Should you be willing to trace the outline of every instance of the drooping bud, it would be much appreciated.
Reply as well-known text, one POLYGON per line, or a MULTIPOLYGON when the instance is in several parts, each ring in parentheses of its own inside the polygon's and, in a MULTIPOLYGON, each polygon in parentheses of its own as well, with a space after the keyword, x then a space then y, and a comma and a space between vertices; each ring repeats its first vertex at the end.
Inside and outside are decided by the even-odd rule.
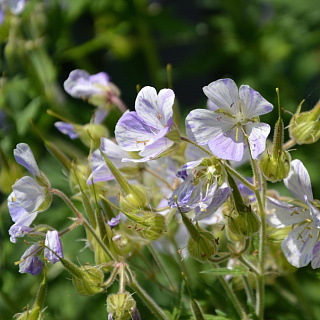
POLYGON ((87 265, 79 267, 74 264, 66 259, 60 258, 60 260, 63 265, 69 272, 72 276, 73 283, 76 287, 79 294, 84 295, 93 295, 99 293, 103 290, 102 286, 104 278, 104 275, 102 271, 96 267, 92 266, 87 266, 87 265))
POLYGON ((130 185, 130 193, 125 196, 121 196, 120 201, 120 208, 124 211, 129 212, 133 212, 138 211, 146 207, 148 203, 149 197, 148 199, 148 194, 144 186, 140 185, 130 185))
POLYGON ((289 132, 290 138, 295 140, 297 144, 309 144, 314 143, 319 140, 320 136, 320 123, 319 119, 320 113, 320 100, 311 111, 305 112, 300 113, 302 105, 304 101, 304 99, 298 107, 297 111, 292 118, 289 125, 289 132))
POLYGON ((284 125, 281 116, 279 89, 277 88, 279 114, 278 120, 275 126, 274 137, 274 143, 272 155, 267 151, 264 155, 260 161, 260 167, 262 172, 268 181, 275 182, 282 180, 288 176, 290 169, 290 165, 291 157, 288 151, 283 150, 284 129, 284 125))
POLYGON ((136 303, 132 296, 133 295, 128 292, 122 292, 124 293, 110 294, 107 298, 107 310, 109 314, 113 316, 115 320, 127 320, 131 319, 131 315, 132 311, 136 306, 136 303))
POLYGON ((233 216, 230 215, 228 218, 228 226, 231 232, 233 232, 238 235, 242 235, 248 237, 255 233, 259 231, 260 225, 260 221, 256 215, 251 209, 251 206, 248 206, 244 203, 237 185, 236 183, 230 174, 228 174, 228 181, 233 190, 232 196, 230 197, 232 202, 233 202, 234 212, 233 216))

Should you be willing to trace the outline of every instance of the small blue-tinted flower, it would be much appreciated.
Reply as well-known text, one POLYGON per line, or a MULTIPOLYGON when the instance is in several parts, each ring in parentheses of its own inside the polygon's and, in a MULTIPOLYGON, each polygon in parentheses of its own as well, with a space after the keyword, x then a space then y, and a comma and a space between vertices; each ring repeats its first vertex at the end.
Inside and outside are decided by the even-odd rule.
POLYGON ((60 121, 56 122, 55 122, 54 126, 62 133, 69 136, 71 139, 75 139, 79 137, 79 135, 76 130, 75 126, 71 123, 64 122, 60 121))
POLYGON ((253 158, 257 158, 257 156, 265 150, 266 139, 270 132, 270 125, 258 122, 258 116, 272 111, 273 106, 258 93, 247 85, 242 85, 239 90, 233 80, 229 79, 223 79, 211 83, 202 89, 211 101, 209 107, 214 110, 197 109, 190 112, 186 119, 186 129, 188 137, 200 145, 208 145, 213 154, 221 159, 240 161, 243 157, 246 141, 243 137, 247 136, 253 158))
POLYGON ((38 275, 41 271, 43 267, 43 263, 42 261, 38 259, 37 254, 41 249, 41 248, 38 242, 34 244, 28 248, 22 256, 19 265, 19 272, 22 273, 29 273, 33 275, 38 275))
POLYGON ((108 224, 111 228, 112 229, 118 225, 121 219, 121 213, 120 213, 115 217, 114 217, 109 221, 107 222, 108 224))
POLYGON ((128 167, 133 169, 137 167, 137 165, 132 163, 123 163, 122 160, 124 158, 130 158, 130 154, 120 148, 117 144, 110 140, 106 138, 101 138, 101 147, 100 145, 101 152, 99 149, 95 150, 92 155, 90 163, 91 163, 91 168, 92 172, 87 181, 87 185, 101 181, 107 181, 115 179, 113 175, 107 165, 101 151, 111 160, 117 169, 122 169, 120 168, 128 167))
POLYGON ((54 264, 59 261, 59 257, 64 259, 64 257, 60 240, 58 232, 55 230, 51 231, 47 231, 45 242, 44 256, 48 259, 48 261, 54 264))
POLYGON ((319 236, 320 220, 320 211, 313 205, 313 196, 309 174, 300 160, 292 160, 289 175, 284 181, 285 185, 289 190, 302 204, 301 206, 287 202, 281 201, 268 197, 267 207, 268 211, 266 218, 268 223, 275 228, 280 228, 291 225, 294 227, 283 241, 281 247, 289 263, 298 268, 306 266, 311 262, 311 267, 315 269, 320 267, 320 245, 318 240, 319 236), (306 203, 309 209, 306 209, 303 203, 306 203))
POLYGON ((27 144, 23 143, 19 143, 14 150, 14 155, 15 159, 19 164, 23 166, 35 177, 40 176, 40 171, 33 154, 30 148, 27 144))
POLYGON ((126 151, 140 151, 139 155, 143 158, 139 159, 124 159, 124 161, 144 162, 156 158, 169 148, 175 143, 164 136, 170 131, 173 122, 172 117, 173 113, 172 109, 174 101, 174 92, 170 89, 163 89, 157 94, 156 90, 152 87, 147 86, 140 90, 136 99, 135 106, 135 111, 131 112, 127 112, 121 117, 116 126, 115 131, 116 140, 121 148, 126 151))

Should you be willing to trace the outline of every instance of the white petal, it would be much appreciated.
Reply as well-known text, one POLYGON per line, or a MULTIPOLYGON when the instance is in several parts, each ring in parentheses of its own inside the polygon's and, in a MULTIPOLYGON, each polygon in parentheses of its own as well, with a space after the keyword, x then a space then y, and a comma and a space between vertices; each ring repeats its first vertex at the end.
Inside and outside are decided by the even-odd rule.
POLYGON ((239 96, 240 96, 242 112, 245 118, 250 119, 251 119, 260 115, 268 113, 272 111, 274 106, 270 103, 260 95, 260 93, 252 89, 250 86, 246 85, 242 85, 239 90, 239 96))
POLYGON ((293 195, 298 199, 304 202, 304 196, 306 195, 309 200, 312 201, 313 199, 313 195, 312 191, 310 178, 308 172, 301 161, 297 159, 291 162, 290 171, 288 177, 284 179, 284 182, 286 186, 293 195))
POLYGON ((310 230, 306 228, 305 223, 304 225, 297 227, 293 230, 289 232, 288 236, 284 239, 281 245, 283 251, 289 263, 298 268, 303 267, 309 264, 313 257, 313 250, 317 240, 318 231, 315 227, 310 230))
POLYGON ((270 127, 268 124, 262 123, 250 123, 245 126, 248 137, 249 142, 252 156, 255 160, 265 149, 266 145, 266 140, 270 132, 270 127))
POLYGON ((266 220, 268 224, 276 228, 280 228, 296 224, 311 218, 310 217, 309 210, 305 210, 299 207, 293 205, 287 202, 280 201, 269 197, 267 197, 267 209, 266 220))
POLYGON ((229 114, 236 116, 239 112, 239 98, 238 89, 235 83, 232 79, 221 79, 211 83, 203 88, 205 95, 212 101, 213 105, 229 114))

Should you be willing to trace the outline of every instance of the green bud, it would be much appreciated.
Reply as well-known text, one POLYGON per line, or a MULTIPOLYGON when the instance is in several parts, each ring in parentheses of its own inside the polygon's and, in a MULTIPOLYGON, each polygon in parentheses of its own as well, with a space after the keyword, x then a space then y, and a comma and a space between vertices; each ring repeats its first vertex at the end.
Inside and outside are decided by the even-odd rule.
POLYGON ((132 294, 128 292, 123 292, 125 293, 111 294, 107 297, 107 309, 108 313, 113 315, 114 319, 119 320, 127 320, 131 319, 131 310, 135 308, 136 304, 135 300, 132 298, 132 294))
POLYGON ((268 152, 264 154, 260 161, 260 168, 262 172, 268 181, 275 182, 285 179, 288 175, 290 170, 290 165, 291 157, 288 151, 282 151, 280 155, 274 156, 272 153, 272 155, 268 152))
POLYGON ((100 147, 100 141, 101 137, 108 137, 109 135, 108 130, 105 126, 101 124, 96 124, 90 123, 83 126, 81 126, 75 125, 76 132, 78 133, 81 140, 86 146, 91 147, 92 142, 92 140, 96 148, 100 147))
POLYGON ((120 207, 123 211, 128 212, 135 212, 140 210, 144 208, 148 205, 149 199, 148 194, 145 187, 141 185, 130 185, 129 188, 129 193, 125 196, 121 196, 120 201, 120 207))
POLYGON ((101 286, 104 279, 104 275, 102 271, 96 267, 92 266, 83 266, 79 267, 74 264, 73 263, 62 258, 59 259, 63 265, 69 272, 72 276, 73 283, 76 287, 79 294, 84 295, 93 295, 102 292, 103 288, 101 286))
POLYGON ((212 233, 208 232, 210 231, 203 230, 199 228, 199 235, 198 239, 194 239, 191 235, 188 242, 188 250, 191 256, 198 260, 198 261, 203 262, 207 261, 208 259, 216 253, 217 247, 216 241, 212 233))
POLYGON ((305 112, 300 113, 302 105, 304 101, 303 100, 298 107, 297 111, 291 119, 289 126, 289 132, 290 138, 295 140, 297 144, 309 144, 314 143, 319 140, 320 136, 320 123, 319 119, 320 113, 320 100, 311 111, 305 112))
POLYGON ((232 232, 238 235, 242 235, 246 237, 248 237, 259 231, 260 225, 260 221, 256 215, 251 211, 251 208, 246 206, 246 210, 245 210, 240 213, 235 217, 228 216, 228 226, 231 232, 232 232))

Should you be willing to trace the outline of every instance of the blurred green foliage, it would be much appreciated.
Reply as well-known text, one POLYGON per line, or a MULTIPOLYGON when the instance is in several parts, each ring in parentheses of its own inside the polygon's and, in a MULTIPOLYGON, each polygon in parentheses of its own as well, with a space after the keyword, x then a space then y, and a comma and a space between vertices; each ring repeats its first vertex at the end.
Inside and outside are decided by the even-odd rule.
MULTIPOLYGON (((82 124, 87 123, 94 109, 86 103, 69 97, 63 90, 63 83, 73 69, 84 69, 91 73, 106 71, 122 93, 122 98, 129 108, 133 108, 136 94, 136 85, 151 85, 159 89, 168 86, 166 67, 169 62, 172 66, 173 86, 183 118, 192 108, 205 106, 206 100, 201 87, 222 77, 232 77, 238 85, 247 83, 276 106, 276 87, 280 87, 281 105, 288 113, 294 113, 301 100, 306 99, 302 110, 311 109, 319 99, 320 85, 320 6, 317 0, 194 0, 190 1, 104 0, 53 0, 43 1, 30 0, 24 12, 19 16, 8 15, 0 29, 1 60, 0 101, 0 146, 10 165, 12 161, 12 151, 17 143, 24 142, 30 145, 42 170, 46 172, 53 186, 69 192, 67 182, 58 163, 45 150, 41 139, 30 123, 31 117, 39 132, 71 156, 85 157, 87 150, 77 141, 71 142, 56 131, 53 125, 55 119, 46 113, 46 109, 52 109, 74 122, 82 124)), ((0 319, 8 319, 32 302, 28 299, 35 295, 41 276, 21 275, 13 262, 19 260, 23 251, 23 246, 10 243, 7 231, 12 223, 6 207, 6 194, 0 192, 0 239, 1 243, 0 280, 0 319)), ((319 281, 307 267, 286 278, 274 278, 273 286, 267 288, 266 319, 314 319, 312 314, 320 314, 319 281), (313 312, 308 308, 308 304, 313 306, 313 312)), ((49 272, 49 288, 46 303, 49 307, 45 313, 48 319, 106 319, 105 295, 96 296, 90 299, 78 296, 62 267, 57 264, 49 272)), ((204 267, 193 261, 185 271, 189 277, 194 296, 208 313, 213 310, 208 301, 202 301, 209 291, 215 306, 224 305, 223 290, 212 276, 203 276, 203 281, 193 280, 191 275, 204 267)), ((157 278, 158 284, 150 293, 160 305, 173 308, 179 297, 167 296, 161 277, 150 263, 146 264, 137 257, 133 261, 142 287, 157 278)), ((302 146, 291 153, 293 159, 298 158, 304 162, 311 176, 315 197, 320 198, 320 176, 317 171, 320 158, 319 142, 314 145, 302 146)), ((61 228, 71 214, 59 201, 40 218, 61 228)), ((69 252, 78 252, 86 245, 80 241, 76 242, 67 236, 62 240, 67 243, 69 252)), ((120 114, 114 110, 105 121, 111 133, 120 114)), ((81 263, 92 260, 91 253, 85 250, 81 255, 81 263)), ((138 305, 144 319, 153 319, 147 309, 138 305)), ((178 266, 167 265, 168 270, 179 279, 178 266)), ((264 122, 275 123, 277 113, 263 117, 264 122)), ((284 113, 284 120, 287 125, 291 116, 284 113)), ((78 239, 85 236, 79 230, 78 239)))

